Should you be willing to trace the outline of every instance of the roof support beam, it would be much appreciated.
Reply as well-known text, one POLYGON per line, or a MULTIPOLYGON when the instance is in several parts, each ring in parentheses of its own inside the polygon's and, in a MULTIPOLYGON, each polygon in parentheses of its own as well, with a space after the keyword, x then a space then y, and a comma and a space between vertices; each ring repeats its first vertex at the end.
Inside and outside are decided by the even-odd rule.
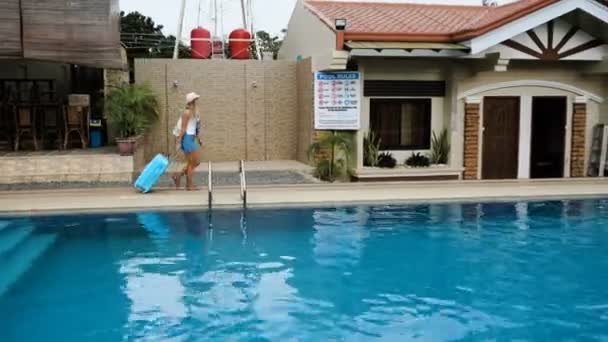
POLYGON ((538 26, 578 9, 583 11, 603 22, 608 24, 608 7, 595 0, 562 0, 521 18, 500 27, 492 31, 470 40, 471 54, 475 54, 480 53, 497 44, 497 42, 505 42, 513 37, 530 30, 538 26))
POLYGON ((491 54, 487 54, 483 60, 480 60, 480 64, 476 71, 477 72, 486 72, 490 71, 499 72, 505 72, 508 70, 508 66, 511 60, 505 58, 501 58, 500 53, 493 53, 491 54))

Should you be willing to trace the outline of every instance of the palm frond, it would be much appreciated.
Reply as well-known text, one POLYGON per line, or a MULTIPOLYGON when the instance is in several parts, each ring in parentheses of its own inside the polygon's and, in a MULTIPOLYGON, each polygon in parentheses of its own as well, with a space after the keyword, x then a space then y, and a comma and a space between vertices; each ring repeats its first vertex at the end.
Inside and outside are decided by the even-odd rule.
POLYGON ((142 85, 135 85, 123 84, 122 86, 114 87, 104 102, 107 109, 109 123, 117 127, 122 138, 137 135, 144 133, 159 117, 159 104, 156 95, 150 86, 146 84, 142 85))

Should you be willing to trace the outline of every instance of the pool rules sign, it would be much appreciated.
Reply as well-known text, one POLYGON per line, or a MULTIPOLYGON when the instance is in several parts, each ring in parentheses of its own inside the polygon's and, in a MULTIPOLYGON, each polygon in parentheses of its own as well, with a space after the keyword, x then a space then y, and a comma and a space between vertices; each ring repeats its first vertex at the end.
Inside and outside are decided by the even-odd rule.
POLYGON ((314 92, 315 100, 315 129, 322 130, 358 130, 360 127, 360 110, 361 102, 360 98, 361 78, 359 72, 315 72, 314 92))

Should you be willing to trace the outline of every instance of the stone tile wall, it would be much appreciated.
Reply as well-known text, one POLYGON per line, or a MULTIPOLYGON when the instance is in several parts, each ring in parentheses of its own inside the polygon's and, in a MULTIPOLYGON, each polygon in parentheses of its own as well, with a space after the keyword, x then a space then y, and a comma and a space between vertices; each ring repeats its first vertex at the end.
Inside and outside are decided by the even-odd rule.
POLYGON ((116 154, 97 154, 93 152, 88 154, 42 155, 20 156, 13 157, 7 156, 2 156, 0 166, 0 184, 44 183, 59 182, 131 182, 133 173, 133 157, 122 157, 116 154))
POLYGON ((312 60, 309 58, 299 62, 297 66, 298 104, 298 133, 297 160, 304 163, 310 163, 307 152, 310 145, 315 140, 314 121, 314 99, 313 94, 314 80, 314 76, 312 72, 312 60))
POLYGON ((312 107, 312 76, 308 60, 308 68, 298 68, 296 62, 288 61, 187 60, 140 59, 135 61, 135 77, 137 83, 149 83, 157 92, 161 105, 161 117, 145 139, 145 160, 149 160, 157 153, 171 153, 175 151, 174 137, 170 134, 185 106, 185 95, 193 91, 200 94, 199 109, 203 124, 203 148, 201 152, 201 161, 254 160, 275 160, 300 159, 301 155, 299 148, 300 140, 305 140, 310 131, 304 132, 300 129, 301 115, 305 114, 311 117, 312 107), (311 85, 301 90, 300 74, 311 85), (309 102, 306 108, 303 112, 299 104, 309 102), (298 101, 301 96, 308 96, 305 101, 298 101))

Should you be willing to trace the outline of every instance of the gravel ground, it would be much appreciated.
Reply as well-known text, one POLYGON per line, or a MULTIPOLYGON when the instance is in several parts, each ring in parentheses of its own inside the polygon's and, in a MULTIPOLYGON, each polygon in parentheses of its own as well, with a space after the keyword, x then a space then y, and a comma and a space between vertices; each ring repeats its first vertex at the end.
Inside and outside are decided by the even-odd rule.
MULTIPOLYGON (((251 171, 247 173, 247 185, 295 184, 309 184, 318 182, 312 176, 294 171, 251 171)), ((125 182, 52 182, 50 183, 5 184, 0 184, 0 191, 25 190, 73 189, 84 188, 104 188, 131 187, 132 184, 125 182)), ((227 186, 232 185, 236 186, 240 185, 240 177, 238 173, 230 172, 217 172, 213 174, 214 186, 227 186)), ((195 184, 198 186, 203 186, 207 184, 207 173, 203 172, 195 173, 195 184)), ((163 175, 156 186, 161 187, 173 187, 173 180, 167 175, 163 175)), ((182 180, 182 185, 185 185, 185 176, 182 180)))
MULTIPOLYGON (((248 185, 261 185, 284 184, 308 184, 316 182, 311 176, 292 171, 248 171, 246 180, 248 185)), ((228 172, 217 172, 213 174, 213 182, 214 186, 219 186, 240 185, 240 176, 238 173, 228 172)), ((208 174, 203 172, 195 174, 195 183, 199 186, 208 184, 207 183, 208 174)), ((168 175, 164 175, 159 182, 159 186, 173 186, 173 181, 168 175)), ((182 177, 182 184, 185 185, 186 177, 182 177)))

